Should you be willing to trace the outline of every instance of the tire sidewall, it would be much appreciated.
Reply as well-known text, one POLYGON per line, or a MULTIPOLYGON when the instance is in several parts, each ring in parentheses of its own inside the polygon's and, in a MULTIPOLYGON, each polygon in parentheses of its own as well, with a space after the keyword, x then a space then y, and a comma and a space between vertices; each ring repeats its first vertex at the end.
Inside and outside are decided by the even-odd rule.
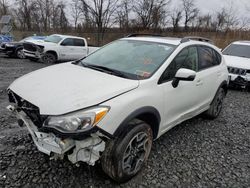
POLYGON ((212 103, 212 104, 208 112, 209 119, 210 118, 212 118, 213 119, 218 117, 223 107, 223 101, 225 97, 225 92, 223 88, 219 88, 218 91, 217 91, 212 103), (221 104, 222 106, 219 111, 220 112, 215 112, 215 108, 217 108, 216 103, 217 98, 221 95, 223 95, 222 98, 222 104, 221 104))
POLYGON ((134 127, 126 134, 120 137, 114 144, 114 151, 113 160, 115 164, 117 167, 117 171, 116 173, 119 179, 119 181, 123 182, 128 180, 132 178, 134 176, 140 171, 147 159, 150 153, 152 145, 153 135, 152 136, 152 131, 149 125, 145 123, 140 123, 142 124, 137 125, 134 127), (150 147, 145 156, 143 163, 138 171, 137 171, 133 174, 128 174, 123 170, 122 166, 124 153, 127 148, 128 145, 132 138, 139 132, 145 132, 148 136, 150 147))
POLYGON ((56 62, 56 56, 54 54, 50 53, 45 53, 45 54, 42 58, 42 62, 48 64, 52 64, 56 62), (49 57, 53 58, 53 61, 52 62, 48 62, 46 59, 49 57))

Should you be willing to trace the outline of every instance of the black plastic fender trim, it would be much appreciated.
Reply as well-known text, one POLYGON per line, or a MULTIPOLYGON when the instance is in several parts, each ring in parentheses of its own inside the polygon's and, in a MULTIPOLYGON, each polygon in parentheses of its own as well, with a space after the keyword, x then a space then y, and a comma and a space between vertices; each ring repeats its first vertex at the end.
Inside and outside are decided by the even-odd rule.
POLYGON ((154 139, 157 138, 158 133, 159 129, 159 125, 161 121, 161 117, 159 111, 155 108, 150 106, 147 106, 140 108, 134 111, 128 116, 123 121, 118 127, 115 132, 114 131, 113 137, 117 137, 126 130, 128 122, 132 120, 140 115, 142 115, 146 113, 148 113, 152 114, 156 117, 157 121, 157 126, 153 125, 149 125, 152 127, 153 135, 154 139))

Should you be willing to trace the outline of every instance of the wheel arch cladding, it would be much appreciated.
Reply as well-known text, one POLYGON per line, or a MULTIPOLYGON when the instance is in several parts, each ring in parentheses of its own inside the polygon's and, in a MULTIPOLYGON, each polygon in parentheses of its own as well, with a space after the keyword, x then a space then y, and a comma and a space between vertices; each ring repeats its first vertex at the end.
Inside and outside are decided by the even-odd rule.
POLYGON ((220 85, 218 89, 217 92, 219 89, 219 88, 223 88, 225 92, 225 94, 227 94, 228 88, 228 86, 227 81, 224 80, 220 85))
POLYGON ((156 108, 148 106, 137 109, 137 110, 134 111, 128 116, 122 122, 118 127, 114 133, 114 137, 118 137, 119 136, 128 128, 127 125, 131 120, 135 119, 139 119, 145 122, 150 125, 151 128, 153 133, 153 139, 156 139, 158 134, 160 122, 161 120, 160 114, 156 108))

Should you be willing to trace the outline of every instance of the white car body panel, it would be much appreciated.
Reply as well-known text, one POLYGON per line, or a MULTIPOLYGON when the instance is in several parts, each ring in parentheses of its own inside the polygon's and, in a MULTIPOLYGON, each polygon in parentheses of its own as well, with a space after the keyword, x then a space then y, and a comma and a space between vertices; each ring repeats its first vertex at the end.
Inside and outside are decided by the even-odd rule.
MULTIPOLYGON (((112 134, 116 131, 117 125, 121 124, 123 120, 136 110, 141 108, 150 106, 156 108, 159 112, 162 119, 160 123, 157 138, 176 125, 201 113, 208 109, 221 83, 228 80, 228 72, 226 67, 224 58, 219 66, 212 67, 204 71, 198 72, 194 81, 190 82, 181 81, 177 88, 172 88, 171 81, 157 86, 160 77, 167 67, 181 50, 194 42, 190 41, 180 47, 178 47, 160 68, 152 77, 151 80, 144 80, 140 81, 140 85, 137 89, 122 95, 106 102, 102 105, 112 106, 109 112, 97 126, 109 133, 112 134), (213 80, 208 74, 214 73, 213 80), (202 84, 196 84, 202 78, 202 84), (121 108, 121 106, 126 106, 126 108, 121 108), (113 117, 120 117, 118 118, 111 118, 113 117)), ((208 44, 206 45, 213 47, 217 52, 221 54, 220 50, 212 45, 208 44)), ((137 40, 142 40, 141 37, 139 39, 133 38, 137 40)), ((148 40, 147 38, 143 38, 143 40, 148 40)), ((195 44, 200 43, 196 41, 195 44)))
POLYGON ((106 100, 138 87, 138 81, 134 80, 129 80, 104 73, 93 70, 68 63, 63 63, 65 64, 56 65, 30 73, 16 80, 10 87, 10 89, 29 102, 39 107, 41 115, 59 115, 99 104, 106 100))
MULTIPOLYGON (((49 42, 43 41, 31 41, 31 43, 38 45, 44 46, 44 49, 43 54, 49 51, 53 51, 56 52, 58 59, 56 60, 60 61, 64 61, 75 60, 80 59, 97 50, 98 49, 100 48, 96 47, 89 47, 86 39, 84 38, 72 36, 64 35, 56 35, 59 36, 63 39, 60 42, 56 43, 49 42), (84 40, 85 44, 86 45, 82 47, 78 46, 62 46, 61 43, 68 38, 80 39, 84 40)), ((24 52, 27 57, 40 58, 41 58, 42 54, 37 54, 31 53, 28 51, 24 49, 24 52)))
POLYGON ((234 67, 242 69, 246 69, 250 70, 250 59, 248 58, 240 57, 225 55, 224 56, 227 66, 234 67))
MULTIPOLYGON (((245 70, 246 72, 247 70, 246 74, 242 75, 243 74, 239 74, 236 72, 230 72, 229 75, 230 81, 235 81, 239 76, 245 80, 245 81, 250 82, 250 58, 244 57, 235 56, 229 55, 223 55, 225 59, 226 63, 226 64, 229 68, 245 70)), ((232 43, 225 48, 225 50, 233 44, 237 45, 246 46, 250 47, 250 41, 237 41, 232 43)))
MULTIPOLYGON (((96 132, 106 136, 111 139, 114 134, 121 124, 136 111, 140 109, 151 108, 155 109, 160 116, 159 130, 154 137, 155 139, 159 137, 174 126, 203 112, 209 108, 217 91, 223 83, 227 82, 228 78, 228 72, 223 56, 220 65, 215 66, 202 70, 196 72, 196 78, 192 81, 180 81, 178 87, 174 88, 171 80, 164 83, 159 83, 160 78, 163 73, 176 56, 183 48, 194 45, 203 45, 211 47, 221 55, 220 49, 210 44, 191 40, 181 43, 181 39, 171 38, 149 37, 133 37, 120 40, 134 40, 163 43, 176 45, 175 50, 150 78, 143 80, 137 80, 127 79, 68 63, 51 66, 26 75, 18 79, 8 88, 25 100, 33 104, 39 108, 40 114, 52 116, 73 112, 82 109, 95 106, 108 106, 109 111, 95 126, 99 127, 100 132, 96 132)), ((48 148, 45 152, 49 153, 48 148)), ((86 142, 86 139, 81 141, 86 142)), ((100 149, 98 152, 104 150, 100 149)))

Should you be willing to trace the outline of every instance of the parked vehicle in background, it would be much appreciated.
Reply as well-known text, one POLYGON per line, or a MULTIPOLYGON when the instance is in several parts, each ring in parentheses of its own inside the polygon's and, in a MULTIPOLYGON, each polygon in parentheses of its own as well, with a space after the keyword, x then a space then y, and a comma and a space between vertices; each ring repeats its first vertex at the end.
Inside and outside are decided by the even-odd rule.
POLYGON ((26 125, 38 149, 56 159, 62 159, 67 156, 72 163, 85 162, 90 165, 94 165, 97 160, 101 160, 102 168, 110 177, 119 182, 127 181, 139 172, 147 159, 150 153, 153 140, 158 138, 176 125, 201 113, 211 119, 217 118, 221 111, 224 98, 227 92, 228 71, 220 50, 204 38, 186 38, 182 39, 161 37, 140 37, 134 34, 109 44, 99 50, 80 60, 47 67, 24 76, 13 82, 8 89, 9 101, 14 104, 7 107, 16 114, 20 124, 26 125))
POLYGON ((0 46, 0 50, 3 54, 4 53, 10 57, 16 57, 21 59, 25 58, 25 56, 23 50, 23 43, 26 42, 42 41, 47 37, 45 36, 32 36, 25 38, 21 40, 18 42, 3 42, 0 46))
POLYGON ((237 41, 232 43, 223 50, 223 54, 225 58, 229 73, 229 83, 231 87, 249 88, 250 86, 250 41, 237 41))
POLYGON ((9 42, 13 41, 13 37, 9 35, 1 35, 0 33, 0 44, 4 42, 9 42))
POLYGON ((24 45, 24 53, 26 57, 32 60, 37 60, 41 59, 42 62, 47 63, 54 63, 58 61, 65 61, 76 60, 82 58, 95 51, 99 48, 95 47, 92 47, 88 46, 87 40, 84 38, 72 36, 55 34, 48 37, 43 41, 29 42, 25 42, 24 45))

